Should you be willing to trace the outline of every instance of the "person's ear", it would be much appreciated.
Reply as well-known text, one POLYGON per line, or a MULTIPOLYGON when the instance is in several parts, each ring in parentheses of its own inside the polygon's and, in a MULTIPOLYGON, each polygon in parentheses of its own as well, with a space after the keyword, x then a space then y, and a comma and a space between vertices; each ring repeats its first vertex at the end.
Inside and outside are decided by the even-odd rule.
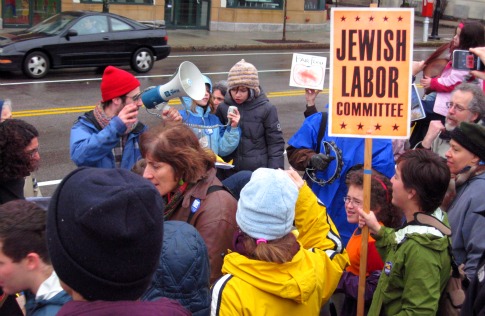
POLYGON ((40 266, 40 263, 43 261, 37 253, 31 252, 32 253, 28 253, 26 257, 23 260, 25 261, 26 265, 29 270, 33 270, 40 266))
POLYGON ((471 162, 471 165, 474 166, 479 165, 479 164, 481 160, 477 155, 473 155, 473 157, 470 162, 471 162))
POLYGON ((473 113, 471 118, 470 122, 474 122, 479 118, 479 114, 477 113, 473 113))
POLYGON ((414 189, 407 189, 408 197, 409 200, 415 199, 414 198, 416 195, 416 190, 414 189))

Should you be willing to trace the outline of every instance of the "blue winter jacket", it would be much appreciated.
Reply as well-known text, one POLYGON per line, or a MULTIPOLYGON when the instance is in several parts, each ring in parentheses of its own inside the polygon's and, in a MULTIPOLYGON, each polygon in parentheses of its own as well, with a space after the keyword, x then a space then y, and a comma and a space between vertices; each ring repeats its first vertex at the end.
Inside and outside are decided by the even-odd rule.
POLYGON ((183 306, 190 311, 196 316, 204 316, 210 314, 210 304, 211 300, 210 285, 210 269, 208 252, 204 241, 196 229, 190 224, 180 221, 166 221, 164 224, 164 232, 162 250, 159 265, 153 277, 152 282, 149 288, 142 297, 142 300, 149 301, 154 301, 162 297, 176 300, 183 306))
POLYGON ((26 316, 52 316, 56 315, 63 305, 73 299, 68 295, 67 292, 63 291, 60 292, 50 299, 46 300, 36 300, 34 294, 27 290, 25 293, 26 298, 26 302, 25 306, 26 310, 26 316))
MULTIPOLYGON (((333 141, 342 152, 343 160, 343 167, 339 178, 332 183, 323 186, 313 183, 312 189, 317 196, 327 207, 327 211, 337 228, 345 246, 358 225, 348 223, 345 210, 345 205, 343 199, 347 194, 348 189, 345 183, 345 175, 350 168, 355 165, 364 163, 364 158, 365 140, 361 138, 333 137, 328 136, 328 124, 322 141, 333 141)), ((289 139, 288 144, 298 149, 302 148, 316 150, 317 145, 318 133, 321 123, 322 113, 317 113, 306 118, 299 130, 289 139)), ((372 147, 373 153, 372 167, 390 178, 394 175, 395 169, 391 140, 378 139, 374 139, 372 147)), ((327 169, 316 174, 317 178, 324 179, 329 179, 335 170, 337 161, 333 160, 329 165, 327 169)), ((324 150, 324 146, 320 145, 320 152, 324 150)))
POLYGON ((203 136, 207 136, 208 146, 216 155, 226 156, 232 153, 237 147, 240 140, 241 132, 239 127, 233 128, 230 126, 223 128, 222 123, 216 115, 210 113, 210 108, 208 107, 204 108, 200 106, 196 106, 196 113, 189 111, 192 103, 192 99, 188 97, 182 97, 181 101, 185 109, 179 111, 183 119, 183 122, 190 126, 199 139, 200 140, 203 136), (201 125, 206 127, 213 126, 213 128, 207 129, 202 129, 192 125, 201 125))
MULTIPOLYGON (((79 117, 71 129, 70 142, 70 153, 71 159, 78 167, 85 166, 104 168, 115 168, 115 161, 113 153, 113 149, 118 145, 120 138, 126 131, 126 126, 119 117, 115 116, 105 128, 101 128, 94 117, 93 110, 79 117)), ((147 128, 140 121, 135 128, 128 136, 124 149, 121 162, 121 168, 127 169, 131 169, 136 162, 141 156, 139 148, 139 137, 147 128)))

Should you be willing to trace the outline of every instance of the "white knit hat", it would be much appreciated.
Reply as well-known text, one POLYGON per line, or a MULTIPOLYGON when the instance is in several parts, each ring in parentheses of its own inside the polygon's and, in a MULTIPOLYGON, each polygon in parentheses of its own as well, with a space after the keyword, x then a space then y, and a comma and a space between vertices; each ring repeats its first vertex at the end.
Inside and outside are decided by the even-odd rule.
POLYGON ((241 192, 236 215, 236 221, 242 231, 253 238, 263 238, 267 240, 274 240, 285 236, 292 230, 295 213, 295 205, 298 197, 299 191, 296 185, 285 171, 281 170, 260 168, 253 172, 250 180, 244 187, 241 192))

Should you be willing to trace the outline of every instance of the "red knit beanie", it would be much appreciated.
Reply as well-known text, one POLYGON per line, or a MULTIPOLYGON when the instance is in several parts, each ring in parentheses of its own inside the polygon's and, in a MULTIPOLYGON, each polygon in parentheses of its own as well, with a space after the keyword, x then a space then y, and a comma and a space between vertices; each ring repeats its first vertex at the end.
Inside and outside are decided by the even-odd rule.
POLYGON ((114 98, 122 96, 140 86, 140 82, 133 75, 128 72, 112 66, 108 66, 105 70, 103 74, 101 85, 102 102, 106 102, 114 98))

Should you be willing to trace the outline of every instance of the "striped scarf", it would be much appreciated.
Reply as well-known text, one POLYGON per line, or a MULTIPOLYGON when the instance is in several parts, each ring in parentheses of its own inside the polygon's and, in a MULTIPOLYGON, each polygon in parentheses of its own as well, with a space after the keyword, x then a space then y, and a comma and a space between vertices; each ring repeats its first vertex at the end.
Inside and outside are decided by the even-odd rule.
MULTIPOLYGON (((116 167, 120 167, 124 148, 127 140, 127 135, 134 130, 138 123, 137 120, 131 127, 130 129, 127 129, 125 133, 120 137, 118 142, 116 146, 112 149, 112 153, 114 157, 116 167)), ((100 103, 94 109, 93 113, 96 120, 103 129, 108 126, 113 116, 108 116, 105 112, 100 103)))

